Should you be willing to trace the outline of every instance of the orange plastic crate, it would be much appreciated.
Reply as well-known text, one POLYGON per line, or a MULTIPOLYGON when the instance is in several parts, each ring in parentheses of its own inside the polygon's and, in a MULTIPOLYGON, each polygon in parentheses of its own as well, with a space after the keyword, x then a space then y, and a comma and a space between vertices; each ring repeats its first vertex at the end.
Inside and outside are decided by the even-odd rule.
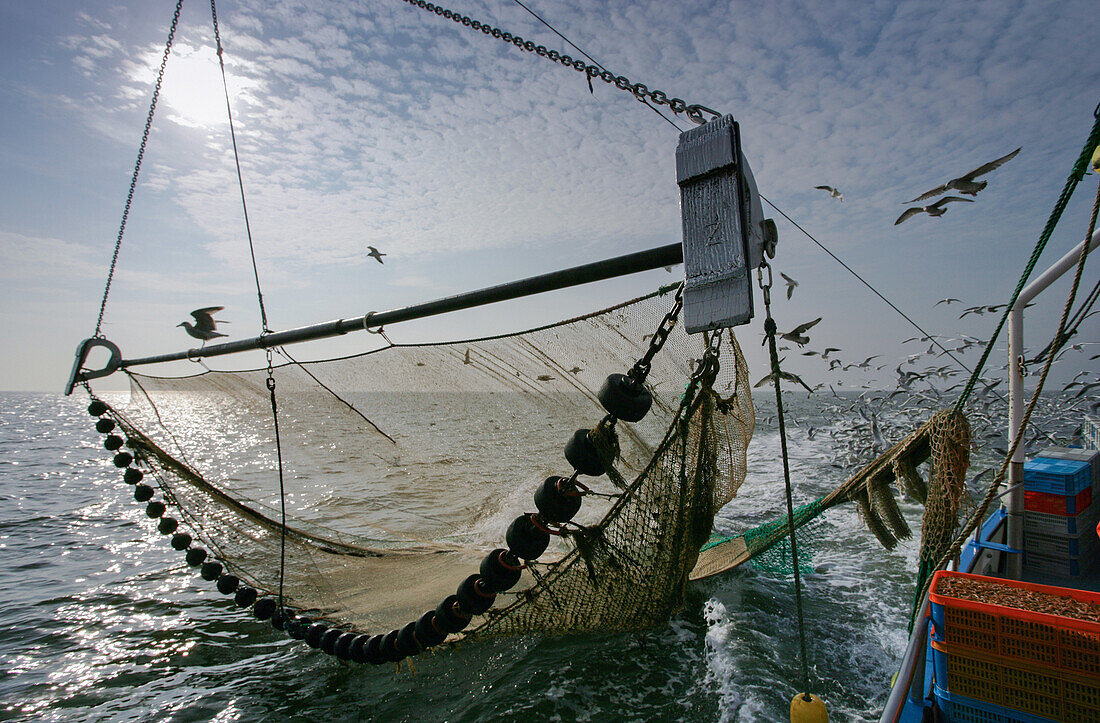
POLYGON ((940 580, 950 577, 967 577, 1018 589, 1067 597, 1082 601, 1100 604, 1100 594, 1087 591, 1021 582, 948 571, 938 571, 934 576, 930 595, 933 623, 933 639, 947 644, 956 654, 966 650, 1003 657, 1029 664, 1045 665, 1096 680, 1100 687, 1100 623, 1017 609, 989 603, 946 597, 938 592, 940 580))
POLYGON ((985 654, 957 649, 941 642, 932 641, 937 678, 936 685, 950 693, 1004 708, 1008 712, 1017 712, 1047 720, 1062 721, 1066 723, 1100 723, 1100 679, 1070 674, 1052 667, 1005 660, 985 654))

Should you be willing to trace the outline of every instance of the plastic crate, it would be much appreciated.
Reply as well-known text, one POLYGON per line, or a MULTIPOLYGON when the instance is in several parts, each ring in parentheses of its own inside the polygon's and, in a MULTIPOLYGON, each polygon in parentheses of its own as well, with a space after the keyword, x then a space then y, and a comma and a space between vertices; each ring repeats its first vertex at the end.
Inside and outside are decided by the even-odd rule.
POLYGON ((1092 703, 1100 699, 1100 681, 1070 676, 1054 668, 1017 663, 1013 665, 989 656, 973 653, 956 653, 943 643, 932 642, 932 650, 937 687, 955 696, 961 696, 993 706, 1010 719, 1066 721, 1072 723, 1100 723, 1100 707, 1093 707, 1092 703))
POLYGON ((1053 459, 1039 457, 1024 463, 1024 490, 1062 495, 1075 495, 1086 489, 1092 489, 1092 466, 1087 462, 1065 459, 1053 459))
POLYGON ((1092 490, 1091 485, 1075 495, 1065 495, 1025 490, 1025 511, 1032 511, 1065 516, 1073 516, 1086 512, 1092 503, 1092 490))
POLYGON ((1094 530, 1100 518, 1100 506, 1091 505, 1084 511, 1076 515, 1058 515, 1039 512, 1031 510, 1025 510, 1024 519, 1024 526, 1025 536, 1035 533, 1050 535, 1070 536, 1080 534, 1094 530))
POLYGON ((1095 497, 1100 491, 1100 450, 1094 449, 1086 449, 1078 447, 1049 447, 1039 451, 1036 457, 1041 458, 1069 460, 1085 462, 1090 464, 1092 472, 1093 492, 1095 497))
POLYGON ((1097 535, 1095 530, 1089 529, 1082 533, 1074 535, 1057 535, 1038 533, 1028 533, 1025 527, 1024 544, 1023 549, 1027 552, 1036 554, 1069 559, 1076 559, 1083 567, 1087 568, 1093 559, 1097 541, 1097 535))
POLYGON ((939 708, 944 714, 948 723, 1050 723, 1051 719, 1039 717, 1011 710, 1001 706, 972 699, 965 696, 943 690, 937 685, 933 692, 939 708))
POLYGON ((1038 574, 1067 578, 1076 578, 1089 571, 1091 561, 1087 559, 1083 561, 1079 558, 1070 558, 1038 553, 1032 551, 1024 550, 1024 567, 1031 572, 1038 574))
MULTIPOLYGON (((993 655, 997 658, 1032 665, 1052 666, 1073 675, 1090 676, 1100 684, 1100 623, 1017 609, 983 602, 946 597, 938 592, 940 581, 948 577, 967 577, 1018 589, 1069 597, 1077 600, 1100 604, 1100 593, 1082 590, 993 578, 950 571, 937 571, 934 576, 930 594, 934 641, 948 644, 956 654, 968 651, 993 655)), ((1025 564, 1031 556, 1025 553, 1025 564)))
POLYGON ((1100 450, 1100 420, 1088 417, 1083 420, 1081 427, 1083 442, 1085 447, 1095 450, 1100 450))

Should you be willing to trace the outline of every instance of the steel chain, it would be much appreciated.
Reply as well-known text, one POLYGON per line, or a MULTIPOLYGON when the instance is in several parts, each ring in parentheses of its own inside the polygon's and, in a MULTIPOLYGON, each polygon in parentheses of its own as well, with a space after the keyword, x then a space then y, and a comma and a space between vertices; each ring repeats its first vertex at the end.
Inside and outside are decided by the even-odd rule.
POLYGON ((94 337, 99 339, 102 335, 101 328, 125 229, 132 203, 155 111, 157 105, 167 63, 180 16, 183 0, 177 0, 170 28, 157 77, 143 133, 135 166, 130 183, 121 221, 97 320, 94 337))
POLYGON ((649 90, 645 84, 632 82, 624 76, 617 76, 600 66, 587 64, 583 61, 505 31, 425 0, 403 0, 409 4, 501 40, 527 52, 531 52, 587 75, 588 80, 597 78, 622 90, 630 91, 640 102, 667 106, 674 114, 684 113, 691 120, 700 126, 722 114, 700 104, 688 104, 680 98, 670 98, 662 90, 649 90), (709 118, 703 116, 709 114, 709 118))
POLYGON ((677 318, 682 308, 683 283, 677 287, 674 299, 674 305, 662 320, 650 341, 650 345, 643 357, 637 361, 627 376, 639 383, 644 382, 650 371, 652 359, 661 349, 675 325, 677 318))

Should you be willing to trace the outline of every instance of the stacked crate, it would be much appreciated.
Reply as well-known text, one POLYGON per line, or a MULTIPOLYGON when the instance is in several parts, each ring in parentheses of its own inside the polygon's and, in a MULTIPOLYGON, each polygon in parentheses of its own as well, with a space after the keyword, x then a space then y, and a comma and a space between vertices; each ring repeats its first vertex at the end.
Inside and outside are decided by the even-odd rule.
POLYGON ((1071 448, 1049 448, 1024 465, 1025 506, 1024 539, 1025 566, 1033 572, 1068 577, 1078 577, 1092 568, 1099 542, 1096 527, 1100 514, 1100 452, 1071 448))
POLYGON ((1059 722, 1068 723, 1100 723, 1100 622, 1004 605, 1003 595, 997 602, 952 597, 942 592, 948 578, 971 578, 1005 590, 1067 598, 1086 605, 1100 604, 1099 593, 939 570, 933 578, 930 597, 931 637, 935 696, 949 723, 1059 722))

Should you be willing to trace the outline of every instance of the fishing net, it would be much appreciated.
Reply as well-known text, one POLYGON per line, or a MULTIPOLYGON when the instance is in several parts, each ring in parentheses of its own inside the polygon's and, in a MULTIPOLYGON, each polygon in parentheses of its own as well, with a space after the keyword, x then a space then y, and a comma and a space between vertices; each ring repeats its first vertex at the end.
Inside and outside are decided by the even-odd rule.
POLYGON ((681 604, 689 573, 710 533, 714 514, 734 496, 745 475, 746 451, 755 423, 747 370, 734 335, 689 335, 667 315, 678 303, 667 289, 597 313, 521 333, 442 343, 388 346, 351 357, 298 363, 286 351, 272 373, 276 394, 269 392, 268 371, 213 371, 174 379, 130 373, 130 397, 110 410, 173 517, 233 575, 265 596, 281 596, 288 609, 345 630, 378 634, 406 625, 456 591, 491 550, 504 547, 505 531, 515 517, 533 511, 532 494, 548 476, 573 473, 561 450, 576 430, 586 428, 607 475, 581 478, 584 504, 572 522, 554 526, 551 547, 523 570, 521 580, 471 623, 465 634, 638 630, 664 619, 681 604), (609 374, 626 372, 650 349, 654 332, 672 323, 667 339, 653 358, 645 384, 655 399, 648 415, 636 424, 610 421, 596 396, 609 374), (271 409, 277 397, 278 447, 271 409), (288 514, 285 535, 279 520, 283 504, 288 514))

